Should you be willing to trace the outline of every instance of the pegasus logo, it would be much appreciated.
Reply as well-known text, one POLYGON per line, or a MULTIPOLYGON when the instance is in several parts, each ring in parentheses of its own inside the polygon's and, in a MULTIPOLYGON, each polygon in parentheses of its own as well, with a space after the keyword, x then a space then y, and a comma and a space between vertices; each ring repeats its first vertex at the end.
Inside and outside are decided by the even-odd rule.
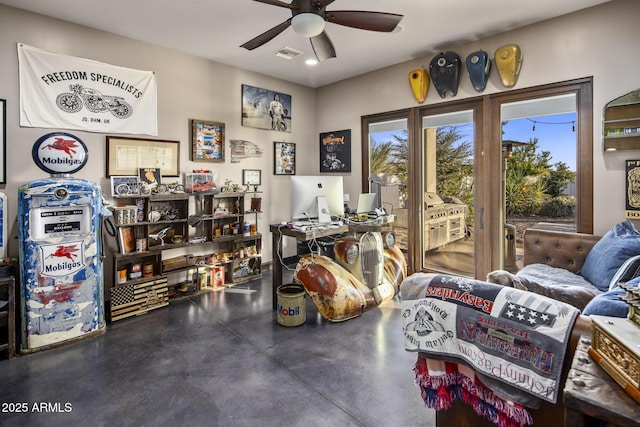
POLYGON ((55 150, 62 151, 68 155, 73 160, 73 154, 76 154, 76 150, 73 149, 78 147, 76 140, 66 139, 56 137, 53 143, 43 146, 42 149, 48 148, 50 150, 55 150))

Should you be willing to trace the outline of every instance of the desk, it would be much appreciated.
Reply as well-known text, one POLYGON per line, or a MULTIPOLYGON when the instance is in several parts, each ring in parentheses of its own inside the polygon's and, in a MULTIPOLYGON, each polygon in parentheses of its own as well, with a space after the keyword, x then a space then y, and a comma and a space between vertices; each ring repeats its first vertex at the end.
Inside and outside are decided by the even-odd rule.
POLYGON ((569 374, 564 388, 565 422, 566 426, 596 426, 601 425, 640 426, 640 406, 607 374, 600 367, 587 353, 591 338, 583 336, 578 344, 569 374))
POLYGON ((276 224, 270 225, 270 230, 272 234, 272 287, 273 309, 277 309, 277 302, 276 293, 277 289, 282 283, 282 265, 278 258, 278 254, 282 255, 282 239, 284 236, 296 238, 299 241, 309 241, 318 238, 333 236, 338 236, 348 232, 359 233, 381 231, 384 227, 392 224, 396 220, 396 215, 388 215, 361 222, 352 222, 348 225, 343 225, 336 228, 330 228, 306 231, 290 229, 286 225, 276 224))
POLYGON ((277 289, 282 283, 282 265, 278 256, 282 254, 282 238, 285 236, 292 237, 300 241, 308 241, 317 238, 325 237, 344 234, 349 231, 349 226, 343 225, 337 228, 330 228, 322 230, 309 231, 305 231, 290 229, 285 225, 273 224, 269 226, 272 234, 272 255, 273 259, 272 266, 272 293, 273 309, 277 309, 277 302, 276 293, 277 289))

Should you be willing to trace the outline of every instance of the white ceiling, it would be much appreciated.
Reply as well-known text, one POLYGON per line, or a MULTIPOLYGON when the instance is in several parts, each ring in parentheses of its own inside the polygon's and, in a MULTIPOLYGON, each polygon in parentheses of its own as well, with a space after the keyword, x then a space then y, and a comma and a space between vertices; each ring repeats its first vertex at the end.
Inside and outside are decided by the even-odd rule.
POLYGON ((297 34, 290 28, 266 44, 250 52, 238 46, 289 18, 291 14, 288 9, 249 0, 1 0, 0 3, 206 58, 219 62, 315 88, 378 69, 418 58, 428 58, 436 52, 502 32, 603 3, 610 0, 545 0, 525 1, 501 0, 336 0, 326 10, 363 10, 395 13, 405 15, 400 24, 404 30, 399 33, 378 33, 345 27, 329 23, 326 30, 336 49, 337 57, 324 61, 313 67, 305 65, 304 60, 314 57, 310 42, 297 34), (305 53, 291 60, 277 57, 273 53, 285 46, 305 53))

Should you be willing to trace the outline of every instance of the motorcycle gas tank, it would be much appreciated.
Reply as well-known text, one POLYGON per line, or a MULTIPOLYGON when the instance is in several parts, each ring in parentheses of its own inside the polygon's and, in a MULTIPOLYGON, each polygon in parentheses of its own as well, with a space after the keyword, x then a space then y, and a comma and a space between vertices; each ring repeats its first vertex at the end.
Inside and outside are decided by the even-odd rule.
POLYGON ((423 67, 419 67, 414 69, 410 71, 409 76, 409 81, 412 92, 414 97, 418 103, 422 103, 425 101, 428 90, 430 84, 430 80, 428 75, 426 71, 423 67))
POLYGON ((456 96, 460 77, 461 60, 459 55, 451 50, 446 52, 442 52, 434 57, 430 62, 429 67, 429 73, 432 81, 437 91, 441 98, 445 98, 447 92, 451 92, 452 96, 456 96))
POLYGON ((482 92, 486 88, 486 84, 488 79, 491 66, 491 61, 487 52, 480 50, 468 55, 466 59, 466 65, 472 85, 477 92, 482 92))
POLYGON ((521 67, 522 61, 522 53, 519 46, 516 44, 510 44, 499 47, 495 52, 494 60, 503 85, 506 87, 513 87, 517 82, 521 67))

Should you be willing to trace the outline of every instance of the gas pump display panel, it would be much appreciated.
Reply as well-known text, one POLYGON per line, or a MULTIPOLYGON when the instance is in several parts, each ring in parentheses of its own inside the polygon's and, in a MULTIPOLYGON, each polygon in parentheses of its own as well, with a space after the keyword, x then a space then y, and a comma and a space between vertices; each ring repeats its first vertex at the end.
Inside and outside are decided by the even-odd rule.
POLYGON ((35 240, 49 239, 55 236, 65 236, 71 234, 75 236, 85 235, 91 232, 91 206, 64 206, 52 208, 48 207, 38 208, 34 208, 31 212, 31 237, 35 240))

